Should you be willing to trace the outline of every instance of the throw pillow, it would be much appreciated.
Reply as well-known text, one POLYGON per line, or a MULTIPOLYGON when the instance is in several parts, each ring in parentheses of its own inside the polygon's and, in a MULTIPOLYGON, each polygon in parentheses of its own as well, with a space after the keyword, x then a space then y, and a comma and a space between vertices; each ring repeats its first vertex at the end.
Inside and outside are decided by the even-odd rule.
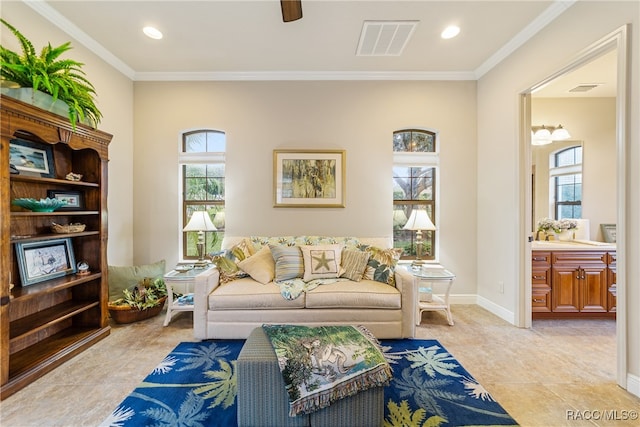
POLYGON ((268 244, 275 263, 275 281, 279 282, 296 278, 301 278, 304 274, 304 266, 302 254, 300 248, 296 246, 287 246, 268 244))
POLYGON ((229 258, 233 261, 237 262, 242 261, 248 258, 256 253, 256 251, 252 243, 247 239, 243 239, 241 242, 232 247, 229 251, 229 258))
POLYGON ((312 246, 304 245, 300 247, 303 255, 304 265, 304 273, 303 280, 307 282, 314 279, 327 278, 335 278, 339 277, 342 245, 313 245, 312 246))
POLYGON ((395 287, 395 278, 394 274, 396 265, 400 258, 403 249, 396 249, 398 248, 383 249, 375 247, 368 247, 364 249, 371 254, 363 277, 364 279, 378 281, 395 287))
POLYGON ((122 297, 123 290, 136 286, 142 280, 146 278, 150 278, 154 279, 158 277, 162 277, 165 273, 166 264, 164 259, 155 263, 137 266, 108 266, 109 301, 114 301, 122 297))
POLYGON ((362 279, 369 259, 371 254, 369 252, 350 249, 346 249, 342 251, 342 273, 340 276, 357 282, 362 279))
POLYGON ((246 274, 240 270, 236 263, 229 259, 223 256, 217 255, 212 257, 212 261, 216 266, 219 272, 220 278, 220 283, 226 283, 235 279, 241 277, 246 274))
POLYGON ((238 263, 238 267, 250 275, 255 280, 263 284, 267 284, 273 280, 275 275, 275 263, 271 254, 269 247, 265 246, 255 254, 239 262, 238 263))

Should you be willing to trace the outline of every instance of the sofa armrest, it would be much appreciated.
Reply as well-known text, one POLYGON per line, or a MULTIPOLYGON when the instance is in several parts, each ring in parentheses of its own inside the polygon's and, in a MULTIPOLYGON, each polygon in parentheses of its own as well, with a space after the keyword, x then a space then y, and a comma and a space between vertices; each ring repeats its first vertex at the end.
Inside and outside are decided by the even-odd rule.
POLYGON ((417 294, 413 276, 404 266, 397 266, 395 270, 395 276, 396 288, 401 292, 402 316, 402 332, 403 338, 413 338, 415 335, 415 327, 416 305, 417 294))
POLYGON ((211 268, 196 276, 194 290, 194 308, 193 315, 194 337, 197 339, 207 339, 207 322, 208 300, 208 296, 215 288, 219 286, 219 271, 215 268, 211 268))

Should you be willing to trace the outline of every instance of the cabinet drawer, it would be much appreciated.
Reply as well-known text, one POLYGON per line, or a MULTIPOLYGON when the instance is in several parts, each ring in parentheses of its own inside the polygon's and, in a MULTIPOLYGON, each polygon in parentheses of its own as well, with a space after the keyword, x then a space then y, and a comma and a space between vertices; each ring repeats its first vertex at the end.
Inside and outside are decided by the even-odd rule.
POLYGON ((551 312, 551 303, 550 292, 540 292, 535 289, 532 295, 532 312, 551 312))
POLYGON ((573 252, 567 251, 558 251, 552 253, 552 261, 554 264, 559 263, 600 263, 607 264, 608 260, 608 255, 606 252, 598 251, 577 251, 573 252))
POLYGON ((551 252, 536 251, 532 251, 532 265, 549 265, 551 262, 551 252))
POLYGON ((608 264, 615 264, 617 260, 617 253, 615 252, 609 252, 608 255, 608 264))
POLYGON ((532 277, 531 281, 532 285, 545 285, 550 286, 551 282, 551 268, 538 269, 534 268, 532 270, 532 277))

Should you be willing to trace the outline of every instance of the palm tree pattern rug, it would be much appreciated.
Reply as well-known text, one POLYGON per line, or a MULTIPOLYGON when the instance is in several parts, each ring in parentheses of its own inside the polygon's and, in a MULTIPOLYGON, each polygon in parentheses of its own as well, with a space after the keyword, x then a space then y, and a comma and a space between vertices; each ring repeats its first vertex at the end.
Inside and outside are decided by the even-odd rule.
MULTIPOLYGON (((103 422, 100 426, 212 426, 229 427, 237 426, 236 405, 236 361, 244 340, 213 340, 200 342, 181 342, 103 422)), ((384 427, 409 426, 493 426, 498 425, 517 426, 517 423, 437 340, 380 340, 383 352, 393 371, 393 378, 384 391, 385 408, 384 427)))

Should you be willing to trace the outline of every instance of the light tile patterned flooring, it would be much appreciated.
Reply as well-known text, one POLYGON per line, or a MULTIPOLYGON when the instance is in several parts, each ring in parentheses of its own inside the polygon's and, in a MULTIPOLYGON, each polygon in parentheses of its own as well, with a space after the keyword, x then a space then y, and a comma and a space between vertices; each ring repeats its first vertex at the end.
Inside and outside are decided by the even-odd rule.
MULTIPOLYGON (((535 321, 532 329, 517 329, 476 305, 454 305, 452 309, 456 325, 449 327, 443 313, 424 313, 416 338, 437 339, 493 396, 523 426, 637 426, 640 422, 616 420, 608 421, 588 419, 596 411, 605 411, 609 414, 620 415, 627 411, 640 410, 640 399, 617 387, 615 380, 616 362, 615 321, 604 320, 535 321)), ((164 312, 158 317, 130 325, 114 325, 110 336, 0 403, 0 425, 13 427, 34 426, 98 426, 110 413, 180 341, 193 341, 191 313, 181 313, 167 327, 163 327, 164 312)))

